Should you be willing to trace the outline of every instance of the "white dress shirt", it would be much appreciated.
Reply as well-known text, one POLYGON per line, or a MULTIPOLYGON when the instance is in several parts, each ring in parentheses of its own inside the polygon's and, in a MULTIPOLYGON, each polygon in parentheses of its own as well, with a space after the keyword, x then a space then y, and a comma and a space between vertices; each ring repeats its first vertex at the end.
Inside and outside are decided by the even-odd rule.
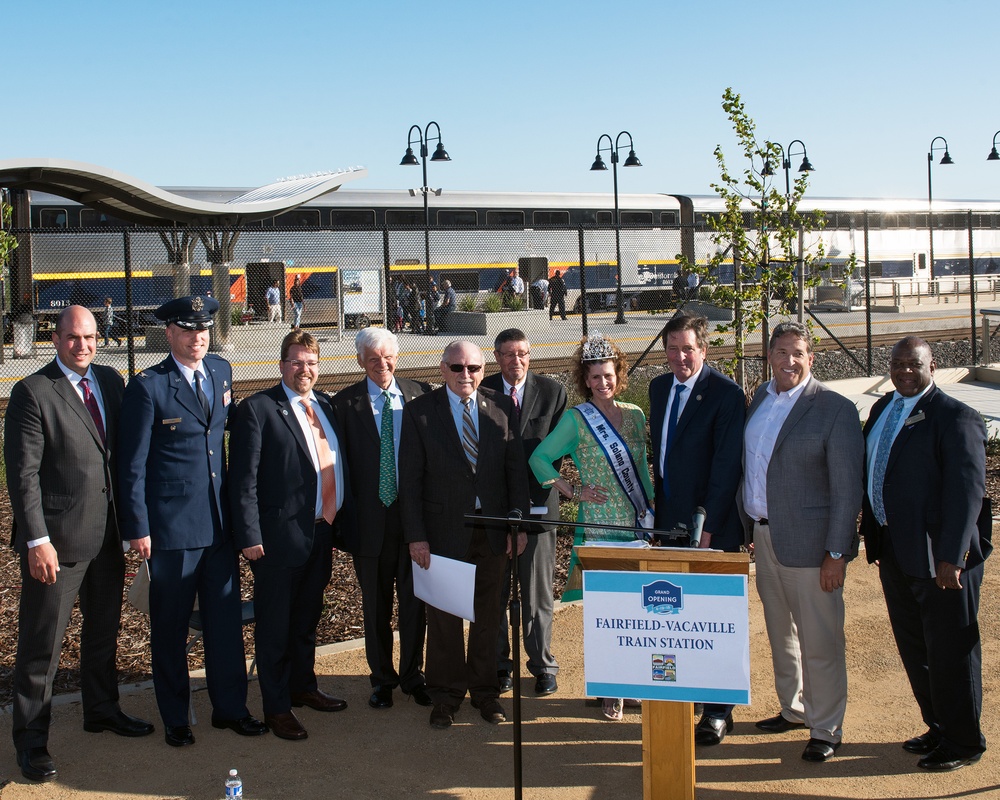
MULTIPOLYGON (((322 496, 322 484, 319 473, 320 469, 319 459, 312 427, 302 403, 302 397, 290 389, 282 382, 282 386, 295 413, 295 417, 301 428, 317 475, 317 485, 315 511, 315 520, 323 519, 322 496)), ((336 484, 336 495, 337 511, 341 510, 344 500, 343 460, 340 453, 340 445, 331 424, 318 404, 315 394, 311 390, 308 399, 325 433, 333 459, 336 484)))

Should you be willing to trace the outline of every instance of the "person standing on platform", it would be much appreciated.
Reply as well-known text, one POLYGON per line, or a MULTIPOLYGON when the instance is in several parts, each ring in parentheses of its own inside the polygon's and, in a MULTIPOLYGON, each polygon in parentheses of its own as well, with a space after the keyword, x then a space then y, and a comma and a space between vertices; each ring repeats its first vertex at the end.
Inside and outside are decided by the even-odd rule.
POLYGON ((933 382, 936 365, 928 344, 912 335, 894 345, 888 370, 895 390, 874 405, 864 429, 867 446, 867 479, 861 526, 868 561, 877 564, 895 641, 927 731, 904 742, 903 749, 922 756, 917 766, 932 771, 951 771, 979 761, 987 746, 980 724, 982 709, 982 653, 977 616, 985 561, 992 549, 990 503, 984 502, 986 429, 978 412, 941 391, 933 382))
POLYGON ((114 335, 114 330, 116 323, 116 318, 111 297, 106 297, 103 312, 103 317, 104 347, 109 347, 110 339, 115 338, 116 346, 120 347, 122 342, 120 337, 114 335))
POLYGON ((549 284, 550 308, 549 306, 550 320, 554 317, 557 307, 559 311, 560 317, 564 322, 567 319, 566 314, 565 299, 566 293, 566 285, 560 271, 556 270, 549 284))
POLYGON ((451 313, 456 310, 457 304, 457 296, 450 281, 446 279, 442 282, 443 295, 440 304, 434 311, 435 329, 440 332, 445 330, 448 318, 451 313))
MULTIPOLYGON (((742 435, 745 416, 745 399, 742 389, 729 378, 705 363, 708 344, 708 323, 705 317, 679 314, 666 323, 662 336, 669 372, 652 380, 649 387, 651 442, 653 447, 655 528, 667 531, 691 525, 696 506, 704 509, 705 519, 699 545, 729 552, 738 552, 743 541, 743 528, 735 502, 741 476, 742 435)), ((706 704, 695 733, 696 744, 718 745, 733 727, 732 704, 706 704)))
POLYGON ((129 738, 152 734, 153 725, 120 710, 116 658, 125 569, 116 516, 118 499, 115 469, 118 418, 125 383, 113 368, 92 364, 97 348, 97 323, 91 311, 72 305, 60 313, 52 339, 56 354, 54 361, 14 385, 6 408, 4 442, 7 487, 13 513, 12 545, 19 555, 22 581, 18 618, 18 637, 13 676, 13 740, 21 773, 31 781, 48 782, 58 777, 56 767, 47 749, 53 680, 67 623, 77 596, 83 616, 80 665, 84 730, 91 732, 110 731, 129 738))
POLYGON ((251 565, 254 576, 255 652, 266 724, 277 737, 290 740, 306 739, 308 733, 291 709, 304 706, 323 712, 342 711, 347 703, 320 690, 315 672, 316 629, 323 611, 324 590, 331 577, 333 543, 354 527, 354 510, 348 470, 343 459, 344 434, 333 415, 328 397, 312 390, 319 376, 319 343, 308 332, 292 331, 281 341, 280 383, 239 403, 230 440, 230 495, 235 542, 251 565))
POLYGON ((289 298, 292 304, 293 312, 293 320, 290 327, 294 330, 301 328, 301 322, 304 305, 304 296, 300 276, 296 275, 289 291, 289 298))
POLYGON ((507 556, 524 551, 527 536, 521 531, 512 543, 508 525, 500 523, 469 524, 465 514, 507 517, 514 508, 526 514, 530 502, 525 461, 517 428, 509 422, 513 412, 510 399, 480 387, 484 362, 482 350, 472 342, 456 341, 445 347, 440 367, 445 386, 416 398, 404 405, 399 464, 401 508, 410 555, 420 569, 426 569, 440 556, 475 564, 474 622, 470 625, 467 651, 461 618, 427 605, 427 643, 426 672, 428 691, 434 704, 430 717, 432 728, 449 728, 467 692, 482 718, 493 725, 507 720, 500 702, 496 666, 500 588, 507 556))
POLYGON ((756 559, 756 584, 762 603, 771 652, 780 713, 755 725, 769 734, 808 727, 811 736, 801 758, 815 763, 831 759, 840 745, 847 700, 847 679, 843 589, 847 562, 857 554, 857 520, 861 502, 864 444, 856 408, 848 399, 826 388, 810 375, 814 356, 809 331, 799 322, 784 322, 773 328, 767 358, 775 377, 757 390, 749 409, 744 435, 744 475, 738 499, 756 559))
MULTIPOLYGON (((517 329, 507 329, 496 336, 494 355, 501 371, 485 378, 481 386, 511 397, 514 413, 510 421, 518 427, 527 460, 540 442, 553 430, 566 408, 567 400, 565 389, 557 382, 530 371, 530 344, 525 333, 517 329)), ((523 639, 528 669, 536 679, 535 694, 546 695, 556 692, 558 664, 551 652, 554 577, 556 556, 556 525, 536 525, 518 562, 523 639)), ((497 646, 497 669, 501 693, 512 689, 512 670, 520 667, 512 663, 507 614, 511 584, 511 568, 508 564, 501 587, 501 607, 500 628, 497 646)), ((546 507, 545 517, 559 519, 559 496, 552 486, 542 487, 529 470, 529 490, 532 507, 546 507)))
POLYGON ((412 563, 403 533, 398 474, 399 447, 404 405, 431 390, 428 384, 394 376, 398 355, 398 337, 385 329, 374 327, 363 329, 356 338, 357 360, 367 377, 336 394, 332 406, 344 436, 344 450, 351 473, 355 504, 362 511, 344 546, 351 553, 362 596, 366 652, 372 690, 368 706, 379 710, 393 706, 392 692, 398 686, 422 707, 433 704, 424 684, 423 659, 426 623, 424 603, 413 595, 412 563), (400 654, 398 671, 394 668, 392 619, 394 595, 397 603, 400 654))
POLYGON ((153 313, 165 323, 170 354, 162 362, 137 374, 127 385, 122 402, 119 443, 122 536, 148 563, 150 578, 150 637, 154 689, 168 745, 179 747, 195 743, 188 719, 190 692, 186 647, 189 622, 197 598, 204 627, 206 678, 213 711, 212 726, 247 736, 263 735, 268 728, 246 710, 247 678, 243 641, 238 559, 230 531, 229 510, 224 487, 226 476, 225 431, 232 400, 232 371, 229 362, 208 352, 209 332, 220 304, 211 297, 188 296, 166 302, 153 313))
POLYGON ((265 292, 265 300, 268 307, 269 316, 268 319, 269 323, 282 322, 282 306, 281 293, 279 289, 279 282, 276 278, 272 284, 265 292))

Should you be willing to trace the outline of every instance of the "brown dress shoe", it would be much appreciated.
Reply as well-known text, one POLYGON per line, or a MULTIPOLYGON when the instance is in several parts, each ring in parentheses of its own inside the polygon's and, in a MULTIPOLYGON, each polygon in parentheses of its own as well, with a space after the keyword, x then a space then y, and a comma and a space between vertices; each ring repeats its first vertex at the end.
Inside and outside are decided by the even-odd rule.
POLYGON ((280 713, 282 714, 265 715, 265 721, 273 734, 279 738, 290 740, 301 740, 307 738, 308 734, 306 730, 292 712, 280 713))
POLYGON ((346 700, 339 699, 325 693, 317 689, 307 692, 293 693, 291 696, 291 705, 294 707, 300 707, 305 706, 318 711, 329 712, 334 712, 341 711, 347 708, 347 704, 346 700))

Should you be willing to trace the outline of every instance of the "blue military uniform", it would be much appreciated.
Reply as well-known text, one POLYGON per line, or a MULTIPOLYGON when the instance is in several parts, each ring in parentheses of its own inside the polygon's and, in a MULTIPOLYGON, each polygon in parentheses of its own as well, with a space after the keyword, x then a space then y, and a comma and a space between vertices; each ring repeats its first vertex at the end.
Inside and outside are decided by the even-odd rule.
MULTIPOLYGON (((121 413, 119 463, 123 540, 150 538, 150 615, 153 682, 159 710, 169 735, 169 729, 187 725, 190 689, 185 648, 189 621, 197 594, 204 627, 206 675, 214 722, 243 720, 249 716, 246 706, 247 682, 243 642, 238 557, 231 535, 224 486, 226 472, 224 434, 232 402, 232 371, 229 362, 209 353, 202 362, 210 410, 208 417, 192 383, 188 382, 172 355, 135 376, 126 387, 121 413)), ((219 304, 210 298, 190 297, 176 299, 158 309, 157 316, 183 329, 205 330, 219 304)))

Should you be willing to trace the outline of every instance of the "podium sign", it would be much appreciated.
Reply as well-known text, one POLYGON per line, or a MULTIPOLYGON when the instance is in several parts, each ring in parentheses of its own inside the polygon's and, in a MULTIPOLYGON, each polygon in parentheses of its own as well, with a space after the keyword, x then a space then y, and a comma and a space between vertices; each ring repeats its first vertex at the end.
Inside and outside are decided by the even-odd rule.
POLYGON ((584 647, 586 693, 595 697, 621 697, 663 701, 717 703, 750 705, 748 588, 747 575, 602 571, 588 570, 583 573, 584 647))

